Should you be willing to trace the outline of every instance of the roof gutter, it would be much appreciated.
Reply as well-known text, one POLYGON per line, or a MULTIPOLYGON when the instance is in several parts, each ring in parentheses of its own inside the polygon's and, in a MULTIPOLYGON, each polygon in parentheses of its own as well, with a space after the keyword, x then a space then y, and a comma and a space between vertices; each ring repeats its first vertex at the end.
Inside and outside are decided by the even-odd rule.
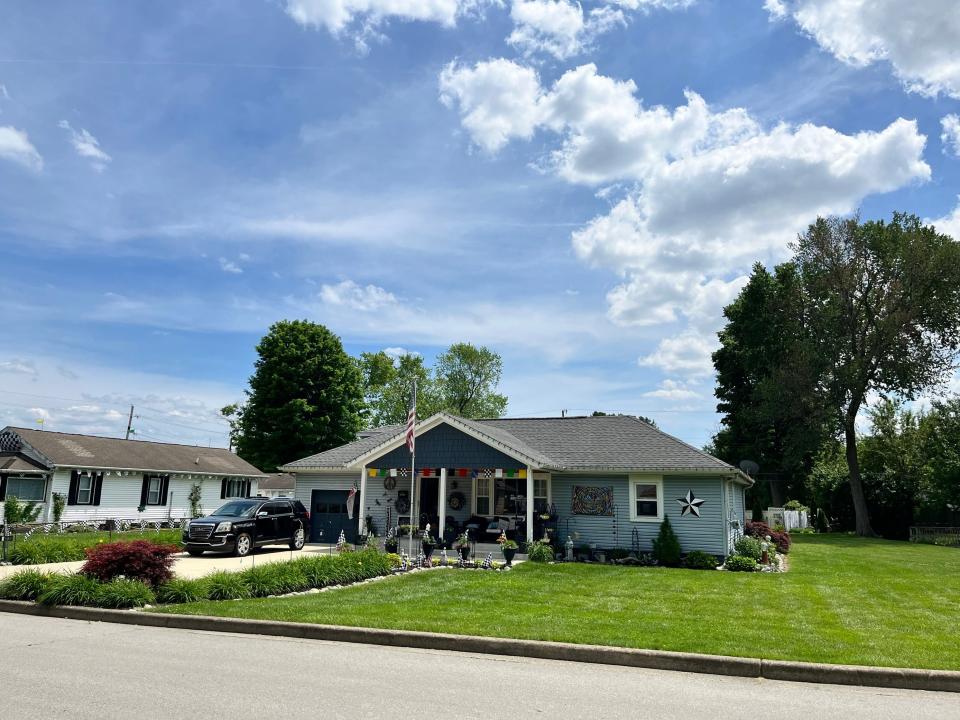
POLYGON ((202 470, 177 470, 168 468, 164 469, 113 467, 106 467, 99 465, 85 466, 72 463, 61 465, 55 465, 53 470, 73 468, 80 470, 124 471, 145 473, 168 474, 185 475, 189 474, 198 475, 206 475, 222 477, 231 477, 264 478, 269 476, 267 474, 259 473, 231 472, 218 472, 202 470))

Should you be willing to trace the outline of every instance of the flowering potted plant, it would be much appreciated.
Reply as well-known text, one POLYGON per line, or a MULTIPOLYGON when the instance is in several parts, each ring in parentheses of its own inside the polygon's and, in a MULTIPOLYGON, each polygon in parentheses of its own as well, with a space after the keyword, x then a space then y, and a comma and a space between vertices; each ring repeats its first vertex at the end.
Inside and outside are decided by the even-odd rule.
POLYGON ((470 551, 470 541, 469 534, 465 531, 456 538, 454 545, 461 558, 465 561, 469 559, 470 551))
POLYGON ((426 558, 430 559, 436 546, 436 541, 430 533, 430 524, 427 524, 422 534, 421 543, 423 553, 426 558))
POLYGON ((496 541, 500 544, 503 555, 506 562, 506 566, 510 567, 512 565, 512 561, 518 549, 518 544, 513 540, 508 539, 505 534, 505 532, 501 532, 501 534, 496 541))

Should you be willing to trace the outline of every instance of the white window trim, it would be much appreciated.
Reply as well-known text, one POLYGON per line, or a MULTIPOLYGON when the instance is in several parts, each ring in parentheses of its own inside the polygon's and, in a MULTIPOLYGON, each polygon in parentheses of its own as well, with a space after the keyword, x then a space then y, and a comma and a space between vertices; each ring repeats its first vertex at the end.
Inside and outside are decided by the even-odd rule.
POLYGON ((629 477, 629 497, 630 521, 640 523, 659 523, 663 521, 664 515, 664 502, 663 479, 663 475, 653 475, 631 474, 629 477), (636 512, 636 484, 652 484, 656 486, 657 490, 657 497, 658 513, 656 517, 648 516, 638 516, 636 512))
POLYGON ((76 501, 76 505, 93 505, 93 494, 94 478, 92 473, 81 473, 78 478, 76 501), (81 487, 84 480, 89 481, 89 487, 85 490, 81 487), (86 500, 81 500, 81 493, 86 492, 88 493, 86 500))
POLYGON ((156 506, 161 506, 161 501, 162 477, 158 476, 151 476, 148 481, 147 505, 156 506), (154 483, 156 483, 156 490, 153 489, 154 483))
POLYGON ((486 517, 490 517, 490 511, 493 505, 494 478, 483 478, 478 476, 474 478, 473 489, 473 514, 479 516, 486 517), (487 512, 481 515, 478 510, 478 497, 483 497, 487 499, 487 512), (481 481, 486 481, 487 487, 487 493, 483 496, 479 496, 478 492, 479 486, 481 481))

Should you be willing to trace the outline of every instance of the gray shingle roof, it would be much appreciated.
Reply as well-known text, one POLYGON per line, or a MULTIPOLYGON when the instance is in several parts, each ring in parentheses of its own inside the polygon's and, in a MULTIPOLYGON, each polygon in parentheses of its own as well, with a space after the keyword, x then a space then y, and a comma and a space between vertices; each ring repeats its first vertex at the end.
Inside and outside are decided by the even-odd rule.
POLYGON ((67 467, 143 470, 166 472, 213 474, 252 477, 261 477, 262 472, 227 449, 122 439, 11 427, 6 429, 14 433, 58 466, 67 467))
MULTIPOLYGON (((735 468, 633 416, 616 415, 610 416, 554 418, 527 418, 471 420, 450 416, 451 424, 459 423, 477 433, 486 436, 519 454, 536 460, 540 468, 558 470, 647 470, 652 471, 675 470, 736 472, 735 468)), ((351 467, 356 460, 381 445, 401 437, 404 429, 400 424, 370 431, 355 442, 285 465, 283 469, 312 468, 345 469, 351 467)))
POLYGON ((356 441, 304 458, 286 464, 280 469, 292 472, 298 468, 315 468, 336 469, 347 468, 354 460, 383 443, 402 434, 405 429, 405 425, 390 425, 363 431, 356 441))

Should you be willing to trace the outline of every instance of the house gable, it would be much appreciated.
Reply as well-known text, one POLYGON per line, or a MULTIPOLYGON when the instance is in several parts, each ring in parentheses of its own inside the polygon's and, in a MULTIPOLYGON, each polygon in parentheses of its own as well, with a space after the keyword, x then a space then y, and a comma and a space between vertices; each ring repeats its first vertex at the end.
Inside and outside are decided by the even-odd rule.
MULTIPOLYGON (((437 468, 448 467, 520 469, 525 468, 527 464, 456 428, 444 421, 416 436, 416 464, 418 468, 437 468)), ((368 459, 366 464, 370 468, 388 469, 409 467, 411 462, 410 453, 405 444, 387 451, 379 457, 368 459)))

